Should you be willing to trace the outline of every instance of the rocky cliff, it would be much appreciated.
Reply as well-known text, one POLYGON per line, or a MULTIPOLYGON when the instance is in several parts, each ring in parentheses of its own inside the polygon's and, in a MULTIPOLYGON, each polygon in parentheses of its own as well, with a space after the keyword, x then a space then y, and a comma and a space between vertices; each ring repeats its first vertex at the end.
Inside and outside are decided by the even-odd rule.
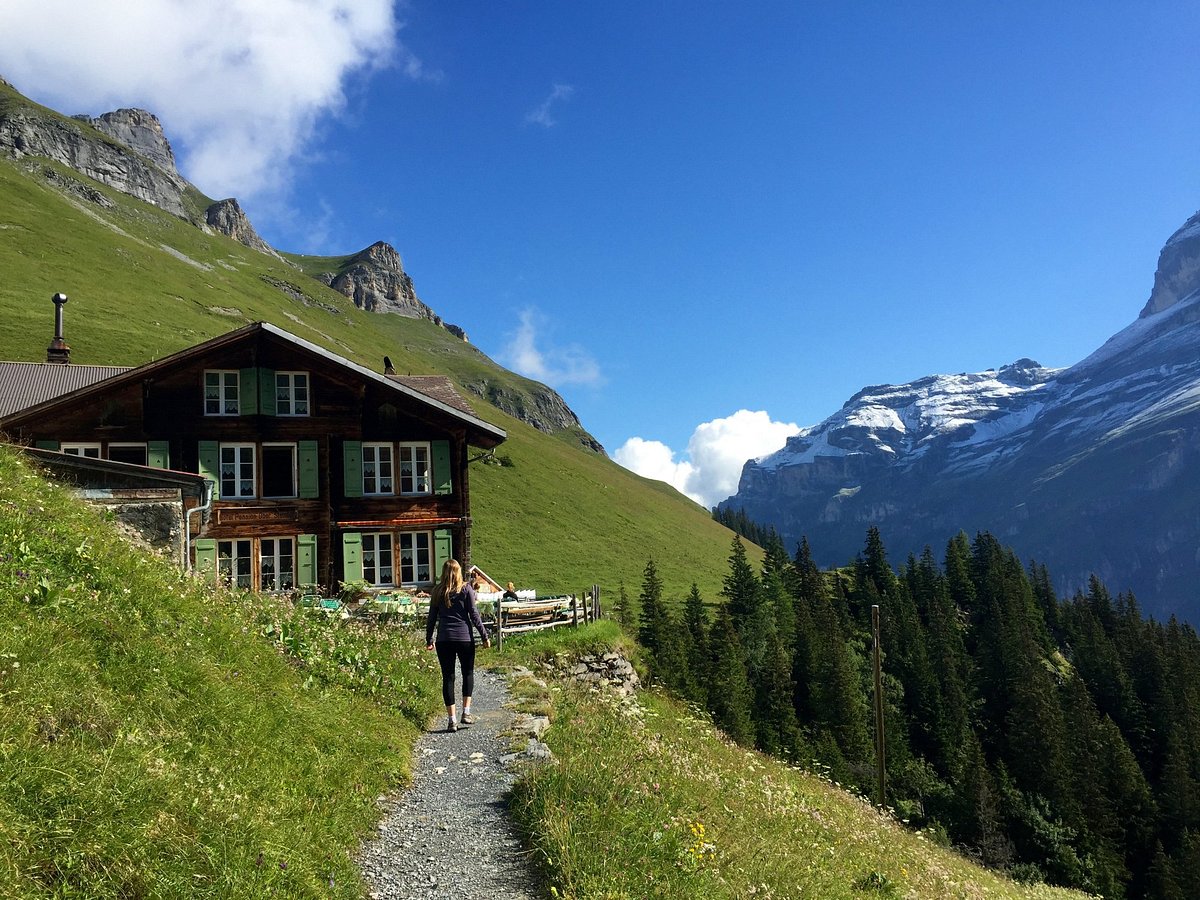
POLYGON ((1200 221, 1194 216, 1164 246, 1150 301, 1137 320, 1080 363, 1065 369, 1046 369, 1029 360, 981 373, 928 377, 908 384, 868 387, 822 423, 791 438, 779 452, 746 463, 737 494, 720 505, 745 510, 756 521, 774 524, 791 545, 805 534, 822 565, 844 564, 860 549, 868 525, 878 525, 895 562, 930 545, 938 554, 957 531, 991 531, 1028 559, 1046 564, 1064 593, 1085 585, 1088 574, 1099 574, 1113 591, 1133 590, 1148 610, 1163 618, 1172 613, 1200 622, 1200 460, 1200 221))
POLYGON ((439 316, 417 297, 412 279, 404 270, 400 255, 390 244, 380 241, 341 261, 337 269, 316 275, 318 279, 353 300, 356 306, 368 311, 391 312, 410 317, 426 319, 440 325, 444 324, 439 316))
POLYGON ((270 255, 282 260, 278 253, 259 236, 235 198, 230 198, 215 202, 207 208, 205 215, 206 225, 259 252, 270 255))
POLYGON ((121 109, 93 118, 83 116, 77 117, 118 142, 129 147, 180 183, 185 184, 177 169, 174 154, 158 118, 152 113, 138 109, 121 109))
POLYGON ((1200 281, 1200 212, 1197 212, 1168 239, 1160 254, 1150 298, 1140 315, 1144 317, 1166 310, 1195 289, 1200 281))
MULTIPOLYGON (((0 107, 0 149, 16 157, 35 156, 52 159, 100 183, 157 206, 177 216, 189 218, 183 199, 187 183, 174 172, 162 168, 135 150, 93 127, 91 119, 76 120, 46 115, 32 108, 15 106, 0 107)), ((152 130, 147 124, 141 127, 145 134, 152 130)), ((139 111, 120 111, 133 114, 139 111)))

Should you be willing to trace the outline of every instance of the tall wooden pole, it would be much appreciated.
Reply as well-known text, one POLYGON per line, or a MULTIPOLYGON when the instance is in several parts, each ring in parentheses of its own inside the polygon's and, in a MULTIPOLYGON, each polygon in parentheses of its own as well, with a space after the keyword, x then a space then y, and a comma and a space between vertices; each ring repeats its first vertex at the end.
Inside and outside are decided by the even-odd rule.
POLYGON ((881 808, 886 806, 886 751, 882 678, 880 629, 880 606, 872 605, 874 703, 875 721, 875 742, 877 773, 877 803, 881 808))

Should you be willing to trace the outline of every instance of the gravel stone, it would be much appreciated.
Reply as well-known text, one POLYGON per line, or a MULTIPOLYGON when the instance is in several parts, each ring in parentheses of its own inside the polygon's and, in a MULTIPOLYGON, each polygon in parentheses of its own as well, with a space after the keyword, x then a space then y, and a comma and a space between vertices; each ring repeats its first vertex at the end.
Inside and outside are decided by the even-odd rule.
POLYGON ((384 813, 376 837, 362 846, 358 862, 372 900, 427 900, 432 897, 459 900, 533 900, 547 896, 508 817, 506 797, 516 776, 503 760, 512 758, 511 738, 501 735, 512 726, 514 715, 505 705, 507 690, 503 676, 477 669, 472 709, 476 724, 446 733, 444 715, 416 742, 412 786, 380 800, 384 813))

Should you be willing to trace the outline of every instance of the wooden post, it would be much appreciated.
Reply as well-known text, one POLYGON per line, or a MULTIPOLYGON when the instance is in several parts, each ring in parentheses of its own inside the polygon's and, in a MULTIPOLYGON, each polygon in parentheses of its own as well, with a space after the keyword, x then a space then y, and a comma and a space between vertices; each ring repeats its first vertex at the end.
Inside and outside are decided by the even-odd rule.
POLYGON ((886 806, 886 752, 881 657, 880 624, 880 606, 872 605, 874 703, 875 721, 876 728, 875 743, 877 770, 877 803, 882 808, 886 806))
POLYGON ((600 590, 599 585, 593 583, 592 588, 593 620, 597 620, 601 617, 600 594, 600 590))
POLYGON ((577 599, 575 595, 571 595, 572 626, 574 628, 578 628, 578 616, 577 599))
POLYGON ((498 651, 503 649, 503 618, 502 599, 496 599, 495 625, 496 641, 496 648, 498 651))

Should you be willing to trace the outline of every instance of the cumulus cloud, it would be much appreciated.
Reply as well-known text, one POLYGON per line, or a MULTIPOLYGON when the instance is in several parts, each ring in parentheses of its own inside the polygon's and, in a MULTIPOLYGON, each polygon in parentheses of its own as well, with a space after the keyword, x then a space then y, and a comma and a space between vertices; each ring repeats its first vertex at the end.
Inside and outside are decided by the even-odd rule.
POLYGON ((526 115, 525 121, 530 124, 537 124, 549 128, 557 124, 557 120, 553 118, 551 110, 558 102, 569 99, 574 94, 574 86, 566 84, 554 84, 550 93, 543 101, 526 115))
POLYGON ((666 482, 705 507, 711 507, 736 492, 742 468, 747 459, 760 457, 780 449, 789 437, 800 430, 797 424, 773 421, 767 412, 742 409, 729 416, 703 423, 696 427, 689 441, 685 459, 676 459, 676 453, 660 441, 648 441, 640 437, 630 437, 614 454, 615 462, 641 475, 666 482))
POLYGON ((0 5, 0 34, 5 34, 4 74, 16 87, 63 111, 96 114, 121 106, 143 106, 158 115, 179 152, 182 174, 208 194, 245 198, 286 188, 292 165, 303 156, 319 119, 344 107, 344 88, 350 76, 393 65, 412 79, 437 79, 399 40, 393 0, 213 0, 186 4, 173 0, 88 0, 8 0, 0 5))
POLYGON ((598 363, 585 349, 575 344, 544 348, 538 344, 542 339, 538 329, 546 323, 532 308, 521 311, 518 328, 510 336, 510 344, 501 355, 501 362, 518 373, 556 388, 571 385, 598 386, 604 382, 598 363))

